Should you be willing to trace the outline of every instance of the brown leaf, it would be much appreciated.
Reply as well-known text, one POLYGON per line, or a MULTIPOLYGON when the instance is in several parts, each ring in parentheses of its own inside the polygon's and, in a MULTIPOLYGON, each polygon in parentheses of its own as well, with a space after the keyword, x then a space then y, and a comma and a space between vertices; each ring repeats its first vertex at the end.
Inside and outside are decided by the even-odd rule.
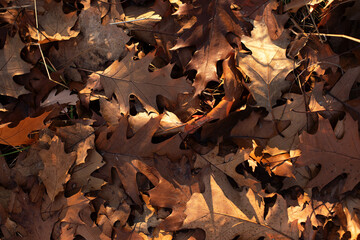
POLYGON ((105 68, 105 64, 120 57, 125 52, 125 44, 129 39, 122 29, 119 28, 114 25, 101 26, 101 20, 98 9, 92 7, 88 9, 80 12, 79 19, 80 30, 82 34, 75 38, 73 38, 68 41, 60 41, 58 50, 54 47, 50 49, 49 53, 50 59, 57 69, 65 68, 64 75, 70 79, 81 81, 80 75, 76 69, 70 68, 70 66, 82 68, 92 71, 97 71, 105 68))
POLYGON ((95 150, 91 149, 88 154, 86 161, 82 164, 76 166, 72 169, 71 174, 71 179, 68 181, 65 189, 69 192, 76 192, 80 190, 84 193, 91 191, 99 190, 104 183, 103 179, 96 178, 91 176, 91 173, 100 168, 105 164, 101 155, 95 150))
POLYGON ((46 117, 50 114, 50 112, 46 112, 41 115, 37 117, 33 118, 28 117, 20 121, 18 125, 15 127, 11 127, 13 128, 8 127, 9 123, 1 125, 0 126, 0 144, 8 145, 17 146, 25 144, 30 144, 35 141, 27 136, 32 132, 32 131, 42 129, 46 127, 43 122, 46 117))
POLYGON ((214 140, 223 135, 224 139, 230 139, 241 147, 248 148, 252 147, 252 143, 251 138, 264 145, 269 139, 277 134, 276 125, 279 132, 283 130, 289 125, 289 121, 282 121, 275 125, 272 121, 267 121, 262 118, 260 113, 255 112, 251 109, 246 109, 243 111, 239 111, 230 113, 228 117, 214 123, 210 123, 203 127, 201 134, 203 141, 207 140, 218 141, 214 140))
POLYGON ((74 162, 75 160, 75 154, 66 154, 64 151, 64 144, 56 135, 52 140, 49 150, 40 150, 39 155, 42 160, 44 165, 44 169, 39 172, 39 176, 43 181, 47 191, 49 198, 53 201, 58 193, 64 190, 63 184, 68 180, 69 176, 68 171, 74 162))
POLYGON ((342 173, 346 173, 347 177, 342 192, 350 191, 360 180, 358 172, 360 171, 360 153, 359 148, 360 142, 357 124, 348 114, 345 119, 345 131, 342 139, 337 139, 330 124, 327 120, 321 118, 319 121, 319 129, 315 135, 311 135, 305 132, 300 137, 300 147, 302 154, 297 160, 296 164, 301 166, 308 165, 312 163, 318 163, 322 166, 318 175, 308 183, 308 187, 323 187, 332 180, 342 173))
POLYGON ((50 0, 45 0, 44 8, 44 12, 38 12, 39 30, 39 37, 37 29, 33 25, 29 25, 29 31, 30 35, 33 39, 41 41, 47 40, 53 41, 68 40, 73 37, 75 37, 79 34, 80 30, 74 30, 73 27, 78 19, 76 11, 64 15, 62 2, 58 2, 50 0))
POLYGON ((188 70, 193 69, 197 71, 196 78, 194 83, 195 91, 195 95, 199 95, 206 86, 209 81, 218 81, 217 70, 216 65, 218 61, 226 59, 229 53, 233 51, 232 43, 240 47, 240 36, 247 34, 252 25, 237 16, 241 14, 237 13, 239 8, 242 16, 247 17, 266 1, 262 0, 250 1, 228 0, 213 1, 199 0, 191 4, 187 3, 181 4, 178 10, 175 14, 181 16, 196 16, 196 21, 191 27, 186 25, 179 31, 180 37, 172 50, 193 46, 196 46, 196 51, 186 68, 188 70), (235 5, 238 9, 233 11, 235 5))
POLYGON ((269 114, 265 119, 268 120, 272 120, 273 116, 277 120, 288 120, 292 123, 283 131, 281 133, 283 136, 278 135, 270 139, 268 143, 268 151, 273 155, 271 148, 275 148, 275 151, 281 150, 285 152, 297 149, 299 142, 298 134, 302 132, 306 128, 307 122, 307 116, 304 98, 307 98, 302 95, 290 93, 288 94, 284 94, 283 98, 286 99, 286 104, 277 107, 272 110, 272 115, 269 114))
POLYGON ((177 159, 189 151, 184 150, 180 150, 180 143, 175 136, 161 143, 157 144, 152 143, 151 140, 153 135, 159 127, 161 116, 150 119, 147 124, 137 131, 137 133, 132 137, 128 139, 126 134, 128 125, 126 118, 121 118, 119 123, 114 130, 110 138, 107 137, 108 133, 112 131, 109 129, 102 131, 97 139, 96 144, 103 156, 106 163, 102 170, 102 177, 105 179, 109 179, 111 168, 115 168, 127 193, 137 204, 141 205, 136 178, 137 170, 134 161, 142 157, 153 157, 155 153, 171 156, 177 159), (174 142, 177 144, 172 147, 168 147, 174 142))
POLYGON ((122 117, 121 112, 120 106, 115 99, 113 99, 110 101, 108 101, 102 98, 99 99, 100 105, 100 112, 102 116, 105 120, 110 126, 113 126, 118 124, 120 118, 122 117))
POLYGON ((210 163, 214 167, 214 171, 217 169, 221 171, 228 176, 235 180, 236 183, 240 186, 247 186, 256 192, 261 189, 259 182, 250 176, 245 176, 240 174, 236 171, 236 167, 243 162, 249 159, 249 154, 252 149, 239 149, 235 154, 233 153, 227 155, 223 157, 218 155, 219 151, 219 147, 217 146, 208 153, 204 155, 197 155, 196 161, 194 164, 194 168, 201 168, 205 167, 210 163))
POLYGON ((9 96, 14 97, 18 97, 19 95, 26 94, 28 91, 25 90, 23 86, 16 84, 13 80, 13 76, 23 74, 29 72, 31 65, 22 60, 20 55, 21 49, 25 46, 22 42, 18 34, 16 34, 13 38, 7 37, 5 44, 4 49, 0 50, 1 61, 0 62, 0 94, 9 96))
POLYGON ((241 95, 243 91, 243 86, 242 86, 240 77, 241 75, 238 69, 236 69, 235 64, 234 54, 231 54, 228 58, 223 61, 223 74, 222 78, 224 78, 225 99, 229 101, 233 101, 239 98, 241 95))
POLYGON ((10 217, 13 220, 24 228, 26 232, 22 234, 24 236, 21 238, 16 238, 14 235, 12 239, 22 239, 26 240, 43 239, 50 239, 53 227, 53 226, 58 219, 57 213, 50 218, 43 220, 42 218, 40 209, 41 201, 34 203, 31 202, 28 195, 22 191, 17 193, 16 199, 21 205, 22 210, 18 213, 11 213, 10 217))
POLYGON ((88 125, 84 125, 80 123, 77 123, 74 125, 58 128, 56 129, 56 133, 65 143, 65 148, 66 152, 76 151, 77 155, 76 162, 75 166, 84 163, 87 156, 87 151, 94 148, 94 139, 95 141, 94 129, 88 125))
POLYGON ((101 77, 101 83, 104 88, 106 96, 110 98, 114 93, 119 103, 121 111, 125 113, 129 112, 129 98, 130 94, 134 94, 142 103, 146 110, 150 111, 156 109, 156 95, 162 95, 171 99, 177 96, 177 93, 182 92, 191 92, 191 86, 186 82, 184 77, 179 79, 173 79, 170 77, 172 66, 168 65, 160 69, 156 69, 153 73, 148 71, 148 67, 153 59, 154 55, 153 53, 147 55, 140 60, 134 62, 132 52, 129 52, 124 59, 120 61, 116 61, 105 70, 101 72, 97 72, 101 77))
POLYGON ((328 117, 338 116, 343 109, 343 102, 348 101, 350 92, 353 85, 360 77, 360 67, 356 67, 354 68, 348 69, 345 73, 333 87, 327 95, 323 96, 323 90, 324 82, 316 83, 311 96, 310 103, 312 103, 311 107, 313 111, 321 111, 321 113, 328 117))
POLYGON ((284 31, 284 26, 288 19, 289 19, 289 15, 286 13, 281 15, 275 14, 276 10, 279 6, 279 2, 275 0, 271 0, 266 6, 263 13, 264 22, 265 22, 268 28, 269 35, 272 40, 275 40, 281 37, 284 31))
POLYGON ((309 39, 306 45, 300 52, 303 58, 308 60, 308 71, 314 71, 320 76, 325 74, 326 69, 331 69, 335 73, 339 65, 339 55, 333 52, 329 44, 321 42, 318 37, 313 36, 309 38, 309 39))
POLYGON ((206 233, 206 239, 220 239, 229 240, 239 235, 244 239, 256 239, 260 237, 264 237, 264 239, 298 239, 298 230, 292 224, 288 223, 288 218, 286 210, 286 202, 279 194, 275 204, 269 211, 265 219, 264 213, 265 205, 262 199, 251 190, 244 190, 241 192, 234 191, 230 185, 222 175, 214 175, 209 173, 204 175, 203 179, 205 186, 205 193, 194 193, 188 202, 185 213, 187 215, 182 228, 202 228, 206 233))
POLYGON ((268 30, 266 24, 262 21, 254 21, 255 27, 251 33, 252 37, 243 36, 242 41, 246 46, 246 47, 252 51, 252 55, 243 55, 239 54, 237 58, 238 65, 250 79, 250 83, 248 85, 253 96, 257 103, 257 106, 265 107, 269 111, 271 111, 272 106, 276 104, 276 100, 280 98, 283 90, 290 86, 290 82, 285 81, 285 77, 297 66, 294 61, 286 58, 286 48, 289 43, 286 32, 285 31, 281 37, 274 41, 272 41, 268 34, 268 30))
POLYGON ((5 186, 11 189, 14 184, 13 180, 11 178, 11 170, 6 162, 5 158, 2 156, 0 156, 0 186, 5 186))

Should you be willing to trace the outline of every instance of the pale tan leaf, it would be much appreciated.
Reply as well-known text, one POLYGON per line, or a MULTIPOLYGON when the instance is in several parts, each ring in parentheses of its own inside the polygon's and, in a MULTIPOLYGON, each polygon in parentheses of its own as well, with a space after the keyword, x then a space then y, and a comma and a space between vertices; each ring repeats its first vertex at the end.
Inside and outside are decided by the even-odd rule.
POLYGON ((254 28, 251 33, 251 37, 244 36, 241 41, 252 51, 252 55, 245 55, 239 54, 237 58, 237 64, 245 73, 250 79, 249 87, 251 92, 257 103, 257 106, 265 107, 269 111, 276 102, 281 97, 282 91, 290 85, 290 82, 285 81, 285 78, 296 66, 294 61, 286 58, 286 47, 288 46, 289 42, 286 36, 286 32, 285 31, 281 37, 274 41, 270 38, 266 24, 262 21, 254 21, 254 28))
POLYGON ((63 91, 57 94, 55 93, 57 92, 55 88, 54 90, 51 91, 46 99, 42 102, 40 104, 41 107, 44 107, 56 104, 63 104, 76 105, 76 103, 79 99, 77 95, 75 94, 71 94, 71 91, 67 90, 63 90, 63 91))
MULTIPOLYGON (((63 11, 63 6, 62 2, 58 2, 49 0, 46 0, 46 4, 44 5, 45 11, 41 13, 38 13, 39 28, 40 32, 39 35, 40 42, 47 39, 55 41, 67 40, 78 35, 80 31, 72 29, 76 22, 78 17, 76 11, 66 14, 63 11)), ((30 35, 33 39, 38 40, 38 31, 33 25, 29 25, 28 27, 30 35)))
POLYGON ((278 194, 276 206, 269 210, 268 217, 264 218, 265 205, 262 199, 251 190, 244 190, 241 192, 235 192, 225 178, 218 175, 208 174, 204 176, 205 189, 205 193, 194 193, 188 202, 185 212, 187 216, 183 224, 183 228, 202 228, 206 233, 206 239, 211 240, 215 239, 230 240, 239 235, 244 239, 257 239, 261 237, 265 239, 298 239, 298 232, 288 221, 286 207, 282 198, 278 194))

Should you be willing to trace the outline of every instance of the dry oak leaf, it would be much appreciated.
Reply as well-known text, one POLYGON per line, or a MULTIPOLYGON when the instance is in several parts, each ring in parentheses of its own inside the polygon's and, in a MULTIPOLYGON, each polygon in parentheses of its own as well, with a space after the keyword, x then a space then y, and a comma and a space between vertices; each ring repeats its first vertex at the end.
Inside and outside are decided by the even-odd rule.
POLYGON ((218 155, 219 151, 219 146, 217 146, 212 150, 204 155, 198 155, 194 164, 194 168, 201 168, 206 167, 210 162, 213 167, 219 170, 234 179, 236 183, 240 186, 246 186, 250 187, 253 191, 257 192, 262 187, 258 186, 260 183, 250 176, 245 176, 240 174, 236 171, 236 167, 243 162, 249 159, 249 154, 251 151, 251 149, 240 149, 235 153, 231 153, 223 157, 218 155))
POLYGON ((219 239, 226 240, 230 240, 238 236, 242 239, 257 239, 263 237, 266 239, 298 239, 298 231, 296 227, 296 223, 288 223, 288 219, 285 200, 278 194, 277 199, 274 205, 269 211, 266 217, 264 215, 265 205, 261 197, 255 194, 251 189, 238 192, 234 190, 223 175, 208 174, 204 175, 205 193, 194 193, 191 198, 187 203, 185 213, 187 217, 184 222, 182 228, 187 229, 201 228, 205 231, 207 240, 215 240, 219 239))
POLYGON ((76 105, 76 103, 79 99, 77 95, 75 94, 71 94, 71 91, 69 90, 64 90, 57 94, 56 95, 57 90, 55 89, 51 91, 46 99, 40 103, 40 107, 44 107, 56 104, 63 104, 76 105))
POLYGON ((15 146, 18 146, 24 144, 30 144, 35 141, 27 136, 32 132, 32 131, 42 129, 48 126, 43 123, 43 122, 46 117, 50 114, 50 112, 46 112, 41 115, 37 117, 33 118, 28 117, 20 121, 18 125, 17 126, 12 128, 11 128, 7 126, 11 123, 5 123, 7 124, 0 125, 0 144, 15 146))
POLYGON ((179 79, 173 79, 170 77, 172 66, 168 65, 160 69, 156 69, 153 73, 148 71, 148 67, 154 57, 154 53, 150 53, 140 60, 134 61, 133 58, 133 52, 131 51, 120 61, 116 61, 105 70, 100 72, 97 72, 100 76, 101 83, 104 88, 106 96, 110 99, 114 93, 119 103, 121 111, 125 113, 129 111, 129 96, 132 94, 136 95, 147 111, 153 111, 156 107, 156 95, 162 95, 170 99, 175 99, 178 93, 188 92, 192 92, 192 87, 183 77, 179 79))
POLYGON ((67 182, 66 189, 67 192, 76 192, 80 190, 84 193, 88 193, 87 192, 96 190, 100 190, 101 186, 106 183, 101 179, 91 176, 91 173, 100 168, 105 164, 101 155, 96 151, 97 150, 92 149, 88 151, 88 156, 85 162, 74 167, 71 172, 71 179, 67 182))
POLYGON ((25 46, 17 33, 14 38, 7 37, 4 48, 0 52, 0 59, 1 57, 0 64, 0 94, 9 96, 17 98, 17 97, 28 92, 23 86, 19 85, 13 81, 13 76, 23 74, 29 72, 31 65, 22 60, 20 55, 21 49, 25 46))
POLYGON ((53 202, 48 196, 44 195, 44 201, 41 206, 42 219, 47 219, 55 214, 58 215, 59 220, 62 222, 75 223, 80 224, 84 224, 79 217, 79 212, 83 209, 88 206, 89 202, 94 198, 89 197, 85 197, 81 191, 67 198, 63 195, 58 195, 53 202))
POLYGON ((76 11, 66 14, 63 11, 63 6, 62 2, 58 2, 51 0, 45 0, 44 9, 45 11, 39 14, 38 13, 39 29, 39 34, 37 29, 33 25, 29 25, 28 27, 31 38, 41 41, 47 40, 54 41, 69 40, 70 38, 75 37, 79 34, 80 30, 74 30, 73 27, 78 19, 76 11))
POLYGON ((87 156, 87 151, 94 148, 95 135, 93 127, 79 123, 77 123, 74 125, 58 128, 56 129, 56 133, 65 143, 65 148, 66 152, 76 151, 77 157, 75 166, 84 163, 87 156))
MULTIPOLYGON (((65 68, 64 71, 64 75, 70 79, 82 82, 80 74, 76 68, 82 68, 91 71, 96 71, 105 69, 106 64, 117 59, 125 54, 125 45, 129 38, 122 29, 114 25, 102 25, 99 10, 94 7, 82 11, 79 15, 79 25, 81 33, 76 38, 72 38, 67 41, 60 41, 58 44, 58 48, 52 47, 49 51, 49 58, 57 69, 65 68)), ((109 7, 108 2, 105 6, 109 7)))
POLYGON ((67 240, 74 239, 76 235, 77 236, 80 236, 87 240, 110 240, 111 238, 105 235, 97 225, 93 221, 90 216, 91 212, 90 206, 84 208, 80 211, 78 215, 79 215, 80 219, 84 224, 80 224, 63 222, 62 223, 58 222, 60 230, 60 231, 56 237, 53 233, 53 239, 62 239, 67 240))
POLYGON ((272 120, 272 116, 277 120, 288 120, 291 122, 289 126, 285 130, 281 132, 283 136, 278 135, 270 139, 268 143, 267 152, 274 155, 273 151, 275 150, 270 149, 274 147, 277 155, 279 151, 289 152, 288 151, 297 149, 299 142, 298 136, 306 126, 307 122, 307 117, 306 108, 304 100, 305 97, 302 95, 291 93, 283 94, 283 98, 286 99, 286 104, 277 107, 272 110, 272 115, 270 114, 264 119, 268 120, 272 120))
POLYGON ((26 233, 21 233, 22 237, 17 236, 13 236, 12 240, 19 240, 50 239, 53 227, 53 226, 58 219, 58 214, 55 214, 51 217, 43 221, 40 207, 41 205, 41 201, 35 202, 37 203, 32 203, 28 195, 21 190, 16 195, 16 200, 22 209, 20 212, 14 212, 10 214, 10 219, 14 221, 25 229, 26 233))
POLYGON ((238 54, 237 59, 237 63, 238 65, 250 79, 250 83, 248 84, 250 91, 257 103, 257 106, 264 107, 269 111, 270 111, 272 107, 281 96, 283 90, 287 88, 290 84, 285 79, 289 72, 293 71, 295 67, 295 61, 286 58, 286 49, 289 43, 287 36, 287 32, 284 31, 282 36, 276 40, 272 41, 268 33, 268 29, 264 21, 254 21, 254 28, 251 33, 251 37, 244 36, 241 41, 245 44, 246 47, 252 51, 251 55, 238 54))
POLYGON ((290 221, 297 221, 300 229, 301 223, 305 223, 309 218, 309 222, 310 220, 312 226, 318 227, 319 226, 323 226, 323 223, 316 217, 318 216, 327 217, 331 217, 334 211, 334 208, 335 204, 327 202, 324 202, 309 198, 308 201, 307 201, 303 203, 298 206, 290 206, 288 209, 288 213, 290 221))
POLYGON ((342 111, 344 107, 341 101, 345 101, 349 100, 349 96, 351 89, 355 82, 360 80, 360 67, 356 67, 347 70, 344 75, 340 78, 332 88, 329 93, 323 96, 323 92, 324 82, 320 82, 316 83, 311 95, 309 106, 312 111, 325 111, 321 113, 329 117, 333 117, 339 115, 341 110, 342 111))
POLYGON ((206 86, 209 81, 218 81, 217 70, 216 65, 218 61, 226 59, 233 50, 231 43, 241 47, 240 36, 248 33, 251 28, 251 24, 237 15, 248 16, 267 0, 252 0, 248 1, 234 0, 216 0, 211 1, 205 0, 198 0, 190 3, 181 4, 178 11, 173 14, 181 16, 191 17, 196 16, 196 21, 190 28, 187 23, 179 32, 180 36, 172 50, 188 47, 195 46, 196 50, 191 60, 186 67, 187 70, 195 69, 197 72, 194 84, 196 90, 195 95, 199 95, 206 86), (237 13, 235 8, 240 8, 241 14, 237 13))
POLYGON ((64 145, 58 137, 54 136, 52 139, 49 150, 40 150, 39 155, 44 165, 44 169, 39 172, 39 176, 43 181, 47 191, 49 198, 53 201, 58 193, 64 190, 63 184, 68 180, 70 176, 68 172, 70 168, 74 162, 76 157, 74 153, 66 154, 64 151, 64 145))
POLYGON ((135 160, 144 157, 153 157, 155 153, 162 155, 166 155, 174 159, 178 159, 189 152, 185 150, 180 150, 180 143, 182 142, 177 140, 177 135, 159 144, 155 144, 151 142, 152 137, 158 128, 161 120, 161 116, 150 119, 143 127, 139 129, 135 135, 130 138, 127 138, 128 121, 125 117, 121 118, 118 125, 112 128, 101 131, 96 141, 97 148, 103 156, 106 163, 104 167, 100 171, 100 176, 104 179, 108 181, 112 168, 115 168, 118 174, 126 192, 134 201, 137 204, 142 205, 139 195, 136 179, 136 175, 138 171, 136 166, 137 162, 135 160), (109 138, 109 136, 111 132, 113 133, 109 138))
POLYGON ((351 191, 360 180, 359 170, 360 172, 360 142, 357 122, 352 119, 350 115, 345 115, 345 131, 342 139, 337 139, 333 130, 328 120, 320 118, 319 123, 319 127, 315 135, 311 135, 305 132, 304 131, 300 137, 300 148, 302 152, 301 156, 296 160, 296 165, 303 166, 309 165, 313 163, 317 163, 321 164, 321 169, 318 175, 308 183, 308 187, 323 187, 332 180, 341 174, 345 173, 348 174, 341 192, 351 191))
POLYGON ((359 213, 360 199, 352 196, 347 196, 344 200, 342 205, 342 209, 346 218, 346 230, 351 232, 351 240, 357 240, 360 233, 360 217, 359 213))

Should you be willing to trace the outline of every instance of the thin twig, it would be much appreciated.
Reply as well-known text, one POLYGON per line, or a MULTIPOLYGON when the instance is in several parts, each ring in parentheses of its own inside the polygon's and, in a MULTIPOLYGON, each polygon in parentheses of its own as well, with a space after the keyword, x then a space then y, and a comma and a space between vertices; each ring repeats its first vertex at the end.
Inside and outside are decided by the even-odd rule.
POLYGON ((345 35, 341 34, 334 34, 318 33, 308 33, 311 35, 323 36, 334 37, 338 37, 348 39, 354 41, 358 43, 360 43, 360 39, 345 35))
POLYGON ((8 7, 0 8, 0 10, 5 10, 18 9, 30 7, 34 6, 30 4, 26 5, 18 6, 14 6, 8 7))
POLYGON ((48 68, 47 63, 42 50, 40 42, 40 36, 38 20, 37 9, 37 0, 34 0, 34 4, 35 20, 36 27, 37 33, 38 42, 33 44, 33 45, 37 45, 39 48, 40 53, 47 73, 48 77, 49 80, 66 88, 67 89, 69 88, 65 85, 57 81, 52 79, 50 75, 49 69, 48 68))
POLYGON ((161 19, 147 18, 141 18, 137 19, 129 20, 126 21, 114 22, 108 24, 110 25, 123 24, 128 23, 140 21, 152 19, 155 20, 159 20, 161 19))
MULTIPOLYGON (((308 5, 307 4, 305 5, 307 9, 312 22, 313 22, 316 32, 319 33, 319 31, 315 21, 312 15, 308 5)), ((325 38, 324 40, 322 39, 321 38, 322 35, 318 35, 320 36, 319 39, 321 42, 322 43, 325 41, 327 41, 326 36, 324 36, 325 38)))

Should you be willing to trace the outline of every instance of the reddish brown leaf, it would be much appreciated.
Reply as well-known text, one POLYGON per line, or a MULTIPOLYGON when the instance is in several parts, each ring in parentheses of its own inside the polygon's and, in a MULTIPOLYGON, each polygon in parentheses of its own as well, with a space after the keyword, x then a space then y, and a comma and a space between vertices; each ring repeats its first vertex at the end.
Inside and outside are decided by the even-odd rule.
POLYGON ((315 135, 311 135, 305 132, 300 137, 300 147, 302 154, 297 160, 296 164, 302 166, 314 163, 318 163, 322 166, 319 174, 309 182, 308 187, 323 187, 328 183, 342 173, 347 173, 347 178, 343 188, 342 192, 350 191, 360 180, 359 174, 360 168, 360 149, 359 151, 360 142, 357 124, 348 114, 345 120, 345 131, 342 139, 337 139, 329 122, 325 119, 320 119, 319 124, 319 129, 315 135))
POLYGON ((42 129, 48 126, 43 123, 43 122, 46 117, 50 114, 50 112, 46 112, 41 115, 37 117, 33 118, 28 117, 21 121, 19 123, 16 127, 11 127, 13 128, 8 127, 9 123, 1 125, 0 128, 0 144, 8 145, 17 146, 24 144, 30 144, 35 141, 27 136, 32 132, 32 131, 42 129))

